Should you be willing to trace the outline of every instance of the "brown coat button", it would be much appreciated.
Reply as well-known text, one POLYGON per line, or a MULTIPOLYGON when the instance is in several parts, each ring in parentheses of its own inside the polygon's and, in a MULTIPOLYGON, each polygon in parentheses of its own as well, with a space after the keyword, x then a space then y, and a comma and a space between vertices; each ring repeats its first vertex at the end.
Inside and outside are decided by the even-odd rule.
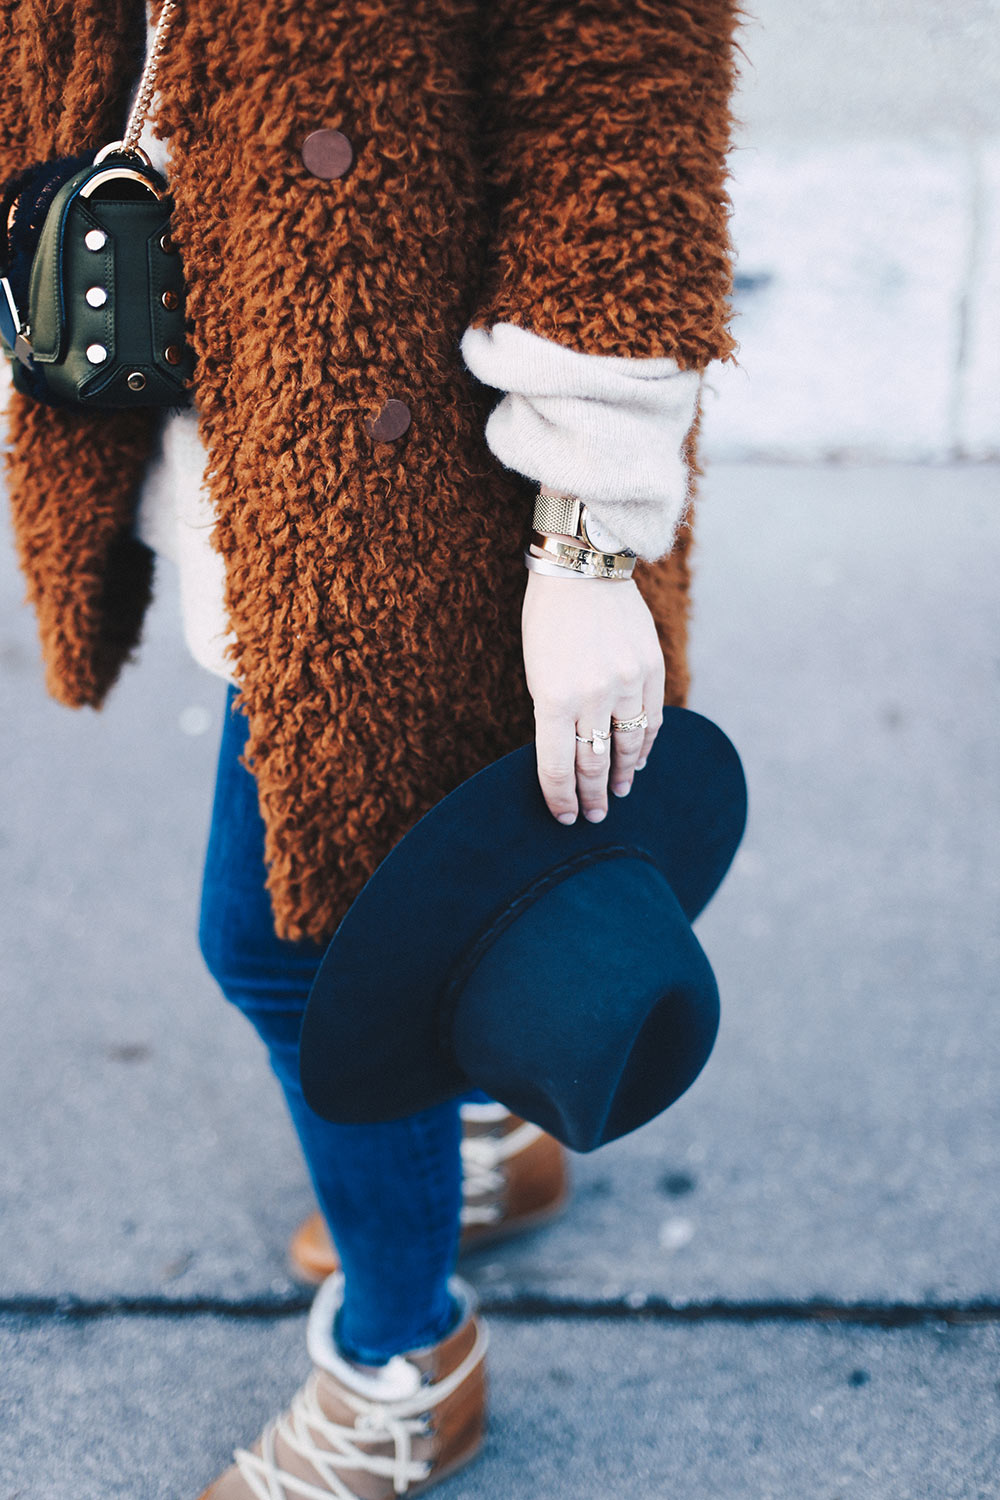
POLYGON ((370 436, 376 441, 391 442, 401 437, 410 425, 411 413, 406 403, 397 399, 389 399, 375 418, 366 418, 365 425, 370 436))
POLYGON ((335 129, 321 129, 313 132, 306 137, 301 148, 301 158, 307 170, 314 176, 327 180, 339 177, 347 171, 353 161, 353 150, 350 142, 344 133, 335 129))

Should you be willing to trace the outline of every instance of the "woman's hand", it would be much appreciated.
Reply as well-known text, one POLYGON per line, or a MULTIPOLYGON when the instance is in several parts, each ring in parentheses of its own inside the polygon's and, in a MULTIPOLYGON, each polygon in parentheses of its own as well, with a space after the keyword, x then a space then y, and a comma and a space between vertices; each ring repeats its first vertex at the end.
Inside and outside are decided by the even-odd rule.
POLYGON ((609 782, 616 795, 627 795, 635 770, 643 765, 662 721, 665 669, 654 621, 634 581, 564 578, 529 571, 521 616, 526 679, 534 704, 539 783, 550 811, 563 823, 573 823, 581 807, 588 820, 599 821, 607 814, 609 782), (574 736, 590 737, 595 728, 607 732, 612 717, 630 720, 646 710, 648 728, 615 733, 603 743, 603 755, 574 736))

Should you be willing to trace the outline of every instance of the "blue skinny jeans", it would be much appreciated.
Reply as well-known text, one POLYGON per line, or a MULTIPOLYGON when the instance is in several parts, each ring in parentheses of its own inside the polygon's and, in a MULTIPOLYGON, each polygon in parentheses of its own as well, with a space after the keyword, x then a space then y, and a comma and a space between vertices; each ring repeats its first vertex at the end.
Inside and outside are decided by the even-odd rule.
POLYGON ((403 1119, 371 1125, 339 1125, 325 1121, 306 1105, 298 1078, 298 1039, 307 996, 325 948, 309 941, 292 942, 276 937, 265 881, 264 832, 253 776, 238 762, 249 732, 245 714, 233 708, 234 688, 228 690, 202 891, 199 940, 207 966, 226 997, 254 1026, 267 1047, 303 1151, 316 1196, 339 1254, 345 1277, 345 1296, 333 1332, 343 1354, 367 1364, 382 1364, 395 1354, 436 1342, 450 1329, 455 1311, 447 1285, 458 1251, 462 1185, 460 1098, 403 1119))

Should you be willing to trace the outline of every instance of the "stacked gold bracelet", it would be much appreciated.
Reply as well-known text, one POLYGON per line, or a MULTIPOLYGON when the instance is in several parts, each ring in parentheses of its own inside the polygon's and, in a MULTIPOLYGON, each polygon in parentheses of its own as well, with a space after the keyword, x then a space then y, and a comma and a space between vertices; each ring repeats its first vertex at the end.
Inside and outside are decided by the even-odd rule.
POLYGON ((605 551, 593 545, 593 540, 579 518, 587 513, 576 497, 555 495, 540 491, 536 501, 531 546, 523 552, 527 569, 555 576, 605 579, 611 581, 628 581, 632 576, 637 556, 631 550, 605 551))

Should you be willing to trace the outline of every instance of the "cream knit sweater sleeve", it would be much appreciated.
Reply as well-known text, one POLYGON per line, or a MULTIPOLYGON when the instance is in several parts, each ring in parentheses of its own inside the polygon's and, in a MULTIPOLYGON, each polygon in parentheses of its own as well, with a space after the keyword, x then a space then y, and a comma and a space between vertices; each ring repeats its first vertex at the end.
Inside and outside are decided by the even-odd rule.
POLYGON ((587 502, 597 519, 643 559, 654 560, 669 552, 687 506, 688 478, 682 448, 696 414, 701 378, 697 371, 681 371, 671 358, 634 359, 581 353, 511 324, 500 323, 489 329, 467 328, 459 345, 466 365, 479 380, 505 393, 488 417, 484 435, 492 452, 505 466, 558 491, 569 493, 587 502))

